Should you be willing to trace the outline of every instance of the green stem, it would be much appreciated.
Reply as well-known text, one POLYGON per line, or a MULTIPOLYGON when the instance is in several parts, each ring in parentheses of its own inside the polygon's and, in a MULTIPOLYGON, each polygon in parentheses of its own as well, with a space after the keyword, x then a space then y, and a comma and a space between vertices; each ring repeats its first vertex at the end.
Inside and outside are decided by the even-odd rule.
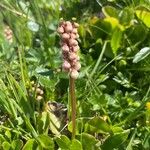
POLYGON ((97 70, 97 69, 99 66, 103 57, 104 52, 105 52, 108 41, 105 41, 101 52, 95 66, 94 67, 90 75, 90 78, 92 78, 92 77, 95 73, 97 70))
POLYGON ((74 139, 76 134, 76 104, 75 89, 75 78, 74 80, 71 76, 70 79, 70 92, 71 106, 71 113, 72 127, 72 139, 74 139))

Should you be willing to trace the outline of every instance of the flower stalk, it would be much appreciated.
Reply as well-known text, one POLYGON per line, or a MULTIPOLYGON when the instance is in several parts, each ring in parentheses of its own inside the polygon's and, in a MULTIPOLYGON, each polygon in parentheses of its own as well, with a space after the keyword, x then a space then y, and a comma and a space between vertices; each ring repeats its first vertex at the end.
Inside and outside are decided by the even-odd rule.
POLYGON ((63 64, 62 66, 63 70, 69 73, 69 79, 70 85, 69 83, 70 89, 69 87, 70 92, 71 106, 71 111, 72 129, 72 139, 74 139, 76 134, 76 104, 75 87, 75 81, 78 77, 79 75, 79 71, 81 67, 79 60, 78 52, 79 48, 77 39, 79 38, 78 32, 77 30, 79 26, 79 24, 75 22, 65 21, 61 21, 59 26, 57 30, 61 38, 61 45, 63 60, 63 64))

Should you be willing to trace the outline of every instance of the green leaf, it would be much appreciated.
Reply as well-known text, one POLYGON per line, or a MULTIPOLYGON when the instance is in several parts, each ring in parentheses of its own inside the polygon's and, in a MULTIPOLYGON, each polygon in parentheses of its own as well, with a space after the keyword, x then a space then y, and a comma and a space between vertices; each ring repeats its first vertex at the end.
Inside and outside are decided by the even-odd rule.
POLYGON ((36 139, 31 139, 27 141, 22 150, 36 150, 37 146, 38 146, 35 140, 36 139))
POLYGON ((10 150, 11 148, 11 144, 6 141, 5 142, 4 141, 2 145, 3 149, 4 150, 10 150))
MULTIPOLYGON (((84 127, 84 125, 86 121, 86 119, 82 118, 78 119, 76 119, 76 135, 80 134, 82 131, 84 127)), ((68 125, 68 129, 71 133, 72 131, 72 123, 71 121, 68 125)))
POLYGON ((134 17, 133 10, 134 9, 126 8, 124 9, 120 12, 118 16, 119 16, 120 25, 121 24, 125 26, 130 25, 131 22, 134 17))
POLYGON ((145 150, 148 150, 150 147, 150 133, 147 133, 143 142, 143 146, 145 150))
POLYGON ((56 142, 60 148, 65 150, 69 149, 69 146, 71 142, 69 138, 67 136, 63 135, 59 136, 61 137, 56 138, 56 142))
POLYGON ((104 132, 112 132, 110 127, 104 120, 99 117, 95 117, 91 119, 88 123, 90 125, 98 129, 99 130, 103 131, 104 132))
POLYGON ((144 48, 143 48, 135 55, 133 59, 133 63, 137 63, 147 57, 150 53, 150 47, 146 47, 144 48))
POLYGON ((114 148, 118 148, 123 142, 125 142, 128 136, 129 132, 129 130, 126 131, 122 133, 116 134, 108 137, 105 141, 102 146, 101 146, 103 150, 114 150, 114 148))
POLYGON ((47 133, 49 128, 49 125, 50 121, 49 116, 47 112, 43 112, 38 116, 37 121, 37 126, 38 132, 42 134, 43 133, 47 133))
POLYGON ((150 18, 149 20, 150 16, 150 11, 146 10, 136 10, 136 14, 138 18, 142 21, 143 21, 144 24, 149 28, 150 28, 150 18))
POLYGON ((5 133, 5 136, 10 140, 11 140, 11 136, 12 136, 10 131, 8 129, 5 133))
POLYGON ((107 7, 103 7, 102 10, 102 11, 106 17, 111 17, 118 18, 118 13, 119 11, 115 8, 111 6, 105 6, 107 7))
POLYGON ((113 35, 112 33, 111 43, 111 47, 114 54, 115 56, 117 53, 117 51, 120 46, 122 37, 122 32, 120 28, 116 27, 114 30, 113 35))
POLYGON ((28 23, 27 21, 27 26, 31 31, 36 32, 39 30, 39 26, 36 22, 30 21, 28 23))
POLYGON ((137 132, 137 130, 135 130, 134 133, 133 133, 129 143, 126 149, 127 150, 133 150, 132 145, 133 142, 136 134, 137 132))
POLYGON ((19 140, 15 140, 11 143, 11 147, 14 149, 12 150, 21 150, 21 149, 23 145, 23 141, 22 141, 18 139, 19 140))
POLYGON ((95 137, 91 135, 86 133, 82 133, 80 138, 81 138, 82 145, 84 150, 99 150, 98 146, 97 145, 98 141, 99 142, 95 137))
POLYGON ((43 135, 41 135, 37 137, 37 140, 44 149, 53 150, 54 148, 54 143, 52 139, 53 138, 48 137, 50 136, 43 135))
POLYGON ((73 139, 70 146, 70 150, 83 150, 82 147, 81 143, 79 143, 81 142, 75 139, 73 139))

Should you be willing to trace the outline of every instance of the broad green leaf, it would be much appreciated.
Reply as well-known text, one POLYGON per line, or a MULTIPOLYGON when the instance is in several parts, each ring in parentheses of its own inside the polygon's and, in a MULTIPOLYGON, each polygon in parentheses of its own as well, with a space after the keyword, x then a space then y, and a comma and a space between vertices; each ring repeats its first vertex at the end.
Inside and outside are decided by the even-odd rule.
POLYGON ((31 31, 36 32, 39 30, 39 26, 36 22, 30 21, 28 23, 27 21, 27 26, 31 31))
POLYGON ((146 47, 144 48, 143 48, 135 55, 133 59, 133 63, 137 63, 147 57, 150 53, 150 47, 146 47))
POLYGON ((48 113, 44 111, 45 112, 43 112, 38 116, 37 121, 37 126, 38 132, 42 134, 43 132, 46 133, 48 132, 49 126, 49 121, 50 121, 48 113))
POLYGON ((105 141, 102 146, 101 146, 103 150, 114 150, 114 149, 119 147, 123 142, 125 142, 128 136, 129 132, 129 130, 126 131, 122 133, 116 134, 108 137, 105 141))
POLYGON ((150 11, 146 10, 136 10, 136 14, 139 19, 142 20, 145 25, 149 28, 150 28, 150 11))
POLYGON ((0 146, 5 140, 5 139, 3 135, 1 133, 0 135, 0 146))
POLYGON ((113 132, 114 133, 119 133, 125 131, 121 128, 123 127, 112 126, 111 129, 113 132))
POLYGON ((111 128, 110 127, 104 120, 99 117, 96 117, 92 118, 89 122, 88 120, 88 124, 96 128, 101 131, 106 132, 111 132, 111 128))
POLYGON ((117 18, 118 16, 119 11, 115 8, 111 6, 106 6, 102 8, 102 11, 106 17, 112 17, 117 18))
POLYGON ((48 137, 50 136, 43 135, 41 135, 37 137, 37 140, 44 149, 53 150, 54 148, 54 143, 52 139, 53 138, 48 137))
POLYGON ((79 143, 81 142, 75 139, 73 139, 70 146, 70 150, 83 150, 82 147, 81 143, 79 143))
MULTIPOLYGON (((119 20, 113 17, 108 17, 104 19, 104 20, 105 23, 109 23, 111 25, 111 29, 114 30, 115 30, 116 26, 117 27, 122 31, 124 31, 125 27, 119 23, 119 20)), ((110 30, 110 29, 109 28, 109 30, 110 30)))
POLYGON ((126 8, 121 11, 120 12, 118 16, 119 16, 119 20, 120 24, 124 25, 125 26, 130 26, 132 19, 134 18, 133 9, 131 9, 127 7, 128 8, 126 8))
POLYGON ((83 145, 83 150, 99 150, 100 149, 97 145, 98 141, 99 142, 95 137, 91 135, 86 133, 82 133, 80 139, 81 137, 82 147, 83 145))
POLYGON ((15 150, 21 150, 21 149, 23 145, 23 141, 22 141, 18 139, 19 140, 14 140, 11 144, 12 149, 15 150))
POLYGON ((70 148, 69 147, 71 143, 70 139, 66 136, 65 135, 61 135, 61 136, 56 138, 56 142, 58 145, 62 150, 66 150, 70 148))
POLYGON ((6 141, 2 143, 3 150, 11 150, 11 144, 6 141))
POLYGON ((37 147, 38 146, 35 140, 36 139, 31 139, 27 141, 22 150, 35 150, 37 147))
POLYGON ((122 30, 121 32, 120 28, 116 27, 112 35, 111 41, 111 45, 113 53, 116 55, 119 47, 120 47, 121 43, 122 35, 122 30))
POLYGON ((10 131, 8 129, 5 133, 5 135, 10 141, 12 136, 10 131))

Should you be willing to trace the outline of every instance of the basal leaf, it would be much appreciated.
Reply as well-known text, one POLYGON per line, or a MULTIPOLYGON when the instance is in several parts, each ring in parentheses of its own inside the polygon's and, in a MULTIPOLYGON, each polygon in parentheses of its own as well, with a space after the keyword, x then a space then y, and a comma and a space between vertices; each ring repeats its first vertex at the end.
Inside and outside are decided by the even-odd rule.
POLYGON ((84 150, 99 150, 99 146, 98 148, 96 144, 99 142, 94 136, 93 136, 89 134, 85 133, 83 133, 82 132, 81 137, 82 141, 81 139, 82 145, 84 150))
POLYGON ((54 143, 52 139, 53 138, 51 138, 48 136, 44 135, 40 135, 40 137, 39 135, 37 139, 40 144, 44 149, 53 150, 54 150, 54 143))
POLYGON ((106 17, 113 17, 117 18, 118 16, 118 10, 115 8, 111 6, 106 6, 102 8, 102 11, 106 17))
POLYGON ((75 139, 73 139, 70 146, 70 150, 83 150, 82 147, 81 143, 79 143, 81 142, 75 139))
POLYGON ((111 40, 111 44, 112 50, 115 55, 117 54, 117 51, 121 44, 122 34, 122 30, 121 32, 120 28, 115 28, 114 32, 113 32, 111 40))
POLYGON ((35 150, 37 148, 37 144, 35 140, 33 139, 29 139, 31 140, 28 140, 26 144, 24 146, 22 150, 35 150))
POLYGON ((21 150, 21 149, 23 145, 23 141, 22 141, 18 139, 19 140, 15 140, 11 143, 11 147, 15 150, 21 150))
POLYGON ((149 28, 150 28, 150 11, 146 10, 136 10, 136 14, 138 18, 142 21, 143 21, 144 24, 149 28))
POLYGON ((99 130, 103 131, 104 132, 111 132, 111 128, 110 127, 104 120, 99 117, 95 117, 91 119, 88 123, 90 125, 98 129, 99 130))
POLYGON ((59 136, 61 137, 56 138, 56 142, 58 145, 62 150, 66 150, 69 149, 69 146, 71 142, 69 138, 67 136, 63 135, 59 136))
POLYGON ((113 135, 108 137, 105 141, 102 146, 101 145, 102 150, 114 150, 114 149, 119 147, 122 143, 126 141, 127 137, 128 137, 129 131, 125 131, 125 132, 113 135))
POLYGON ((147 57, 150 53, 150 47, 146 47, 144 48, 143 48, 135 55, 133 59, 133 63, 137 63, 147 57))
POLYGON ((36 22, 30 21, 28 23, 27 21, 27 26, 31 31, 36 32, 39 30, 39 26, 36 22))
POLYGON ((10 150, 11 146, 9 142, 5 141, 5 143, 4 141, 2 145, 3 149, 4 150, 10 150))

